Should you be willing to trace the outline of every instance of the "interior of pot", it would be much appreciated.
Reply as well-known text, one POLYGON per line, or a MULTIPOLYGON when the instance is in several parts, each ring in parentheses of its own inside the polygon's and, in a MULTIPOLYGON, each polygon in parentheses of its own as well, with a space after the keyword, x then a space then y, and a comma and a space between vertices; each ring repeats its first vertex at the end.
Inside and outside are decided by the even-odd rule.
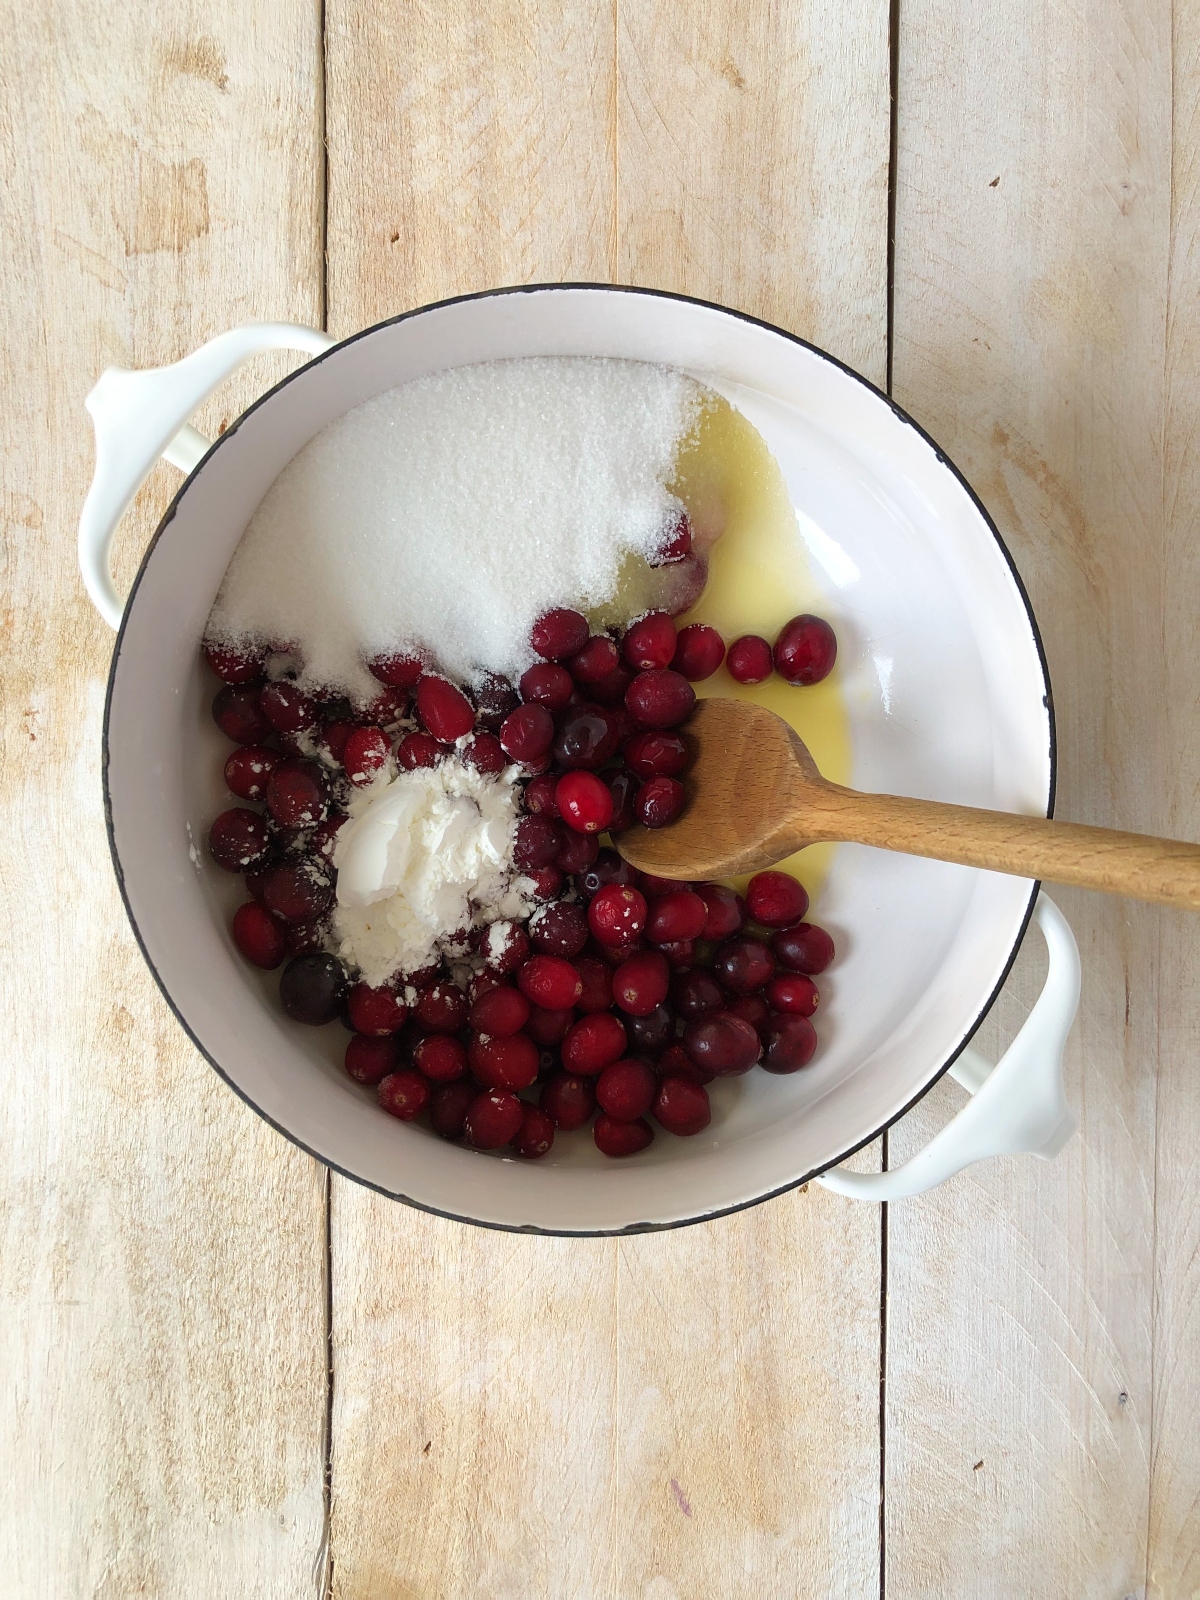
POLYGON ((1043 665, 1028 609, 1004 552, 977 503, 929 442, 881 396, 819 352, 749 320, 694 302, 618 290, 549 289, 484 296, 418 312, 347 341, 285 382, 226 433, 180 494, 145 562, 117 644, 106 727, 106 782, 115 857, 136 932, 166 994, 196 1042, 237 1091, 291 1138, 353 1177, 428 1208, 493 1225, 583 1232, 668 1224, 728 1210, 800 1181, 874 1135, 930 1084, 973 1031, 1007 969, 1032 904, 1030 882, 854 847, 842 847, 813 913, 836 937, 840 957, 821 981, 820 1048, 811 1068, 786 1079, 759 1073, 712 1085, 713 1121, 702 1136, 660 1139, 634 1161, 609 1162, 584 1138, 563 1140, 536 1164, 451 1147, 420 1126, 395 1122, 340 1067, 346 1036, 339 1024, 314 1030, 290 1022, 277 1006, 278 975, 253 972, 234 950, 227 924, 243 886, 213 866, 202 847, 210 820, 228 801, 221 774, 228 747, 208 715, 214 687, 196 646, 228 560, 260 498, 288 460, 325 424, 373 395, 443 367, 510 356, 580 354, 670 362, 721 388, 762 432, 784 471, 798 515, 800 549, 828 594, 851 723, 854 786, 1045 815, 1052 784, 1052 738, 1043 665))

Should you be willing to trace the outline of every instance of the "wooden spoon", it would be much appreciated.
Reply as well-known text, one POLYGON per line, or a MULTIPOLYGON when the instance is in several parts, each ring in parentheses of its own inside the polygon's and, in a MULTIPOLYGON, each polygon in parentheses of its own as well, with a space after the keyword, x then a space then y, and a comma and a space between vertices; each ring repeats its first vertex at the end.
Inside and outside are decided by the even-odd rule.
POLYGON ((765 869, 803 847, 821 841, 850 842, 1200 911, 1200 845, 1069 823, 895 796, 860 793, 824 780, 804 744, 787 723, 762 706, 719 699, 701 700, 682 730, 696 752, 687 782, 688 804, 679 820, 657 831, 638 826, 617 836, 617 849, 635 868, 664 877, 685 880, 726 877, 765 869))

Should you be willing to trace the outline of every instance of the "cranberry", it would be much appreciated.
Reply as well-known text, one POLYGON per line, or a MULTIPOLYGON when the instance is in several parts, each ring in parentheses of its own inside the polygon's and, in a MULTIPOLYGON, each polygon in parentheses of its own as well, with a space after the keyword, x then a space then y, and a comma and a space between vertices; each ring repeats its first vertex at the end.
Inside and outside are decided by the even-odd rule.
POLYGON ((526 997, 516 989, 508 986, 499 986, 482 995, 471 1005, 468 1017, 469 1026, 477 1032, 491 1036, 504 1037, 518 1033, 524 1026, 529 1016, 530 1004, 526 997))
POLYGON ((390 1074, 381 1081, 378 1088, 379 1103, 383 1110, 400 1119, 408 1121, 415 1119, 429 1102, 431 1091, 430 1085, 420 1072, 410 1068, 404 1068, 390 1074))
POLYGON ((267 909, 255 899, 237 908, 232 921, 232 936, 239 951, 251 963, 267 971, 280 966, 286 952, 286 943, 283 928, 267 909))
POLYGON ((646 1148, 653 1140, 653 1130, 645 1120, 626 1121, 617 1119, 603 1112, 597 1119, 593 1129, 594 1142, 599 1150, 608 1157, 619 1158, 635 1154, 646 1148))
POLYGON ((212 714, 217 725, 226 736, 236 743, 244 745, 258 745, 275 730, 260 708, 260 689, 247 685, 227 685, 218 692, 213 701, 212 714))
MULTIPOLYGON (((473 1006, 477 999, 501 986, 502 980, 496 973, 486 970, 471 976, 467 986, 468 1003, 473 1006)), ((482 948, 481 934, 486 939, 487 929, 477 929, 472 936, 472 948, 477 951, 482 948)))
POLYGON ((352 986, 347 999, 347 1012, 351 1026, 362 1035, 385 1036, 399 1031, 407 1016, 407 1008, 396 991, 388 986, 373 987, 361 982, 352 986))
POLYGON ((265 819, 257 812, 238 807, 224 811, 214 819, 209 832, 209 849, 215 863, 225 870, 238 873, 261 868, 270 861, 272 853, 271 836, 265 819))
POLYGON ((771 1007, 761 993, 731 997, 726 1007, 727 1011, 747 1022, 759 1032, 764 1028, 771 1015, 771 1007))
POLYGON ((226 785, 238 798, 260 802, 265 795, 267 779, 283 758, 279 752, 263 746, 249 745, 235 750, 225 763, 224 774, 226 785))
POLYGON ((578 875, 593 865, 599 854, 599 841, 596 835, 576 832, 572 827, 563 828, 558 851, 553 864, 564 874, 578 875))
POLYGON ((716 1079, 715 1073, 694 1063, 680 1043, 670 1045, 657 1063, 657 1070, 661 1081, 665 1081, 669 1078, 682 1078, 689 1082, 704 1086, 716 1079))
POLYGON ((666 1131, 681 1137, 693 1136, 703 1131, 711 1123, 711 1108, 708 1094, 704 1087, 681 1077, 666 1078, 659 1086, 652 1107, 653 1114, 666 1131))
POLYGON ((561 1057, 564 1069, 570 1073, 593 1076, 623 1056, 627 1043, 627 1032, 620 1020, 610 1012, 597 1012, 583 1017, 571 1026, 562 1041, 561 1057))
POLYGON ((632 624, 625 634, 622 643, 622 655, 626 663, 636 671, 666 668, 670 665, 675 651, 677 635, 675 623, 671 617, 660 611, 649 613, 632 624))
POLYGON ((589 638, 583 647, 568 660, 567 667, 575 681, 587 685, 600 683, 620 665, 620 654, 614 641, 606 635, 597 635, 589 638))
POLYGON ((711 626, 695 623, 679 631, 676 651, 672 663, 673 669, 692 682, 706 680, 718 669, 725 655, 725 646, 720 634, 711 626))
POLYGON ((751 877, 746 892, 746 908, 751 919, 768 927, 781 928, 789 926, 801 920, 808 908, 809 896, 801 883, 789 874, 776 871, 764 871, 751 877))
POLYGON ((613 850, 607 848, 600 851, 596 861, 580 878, 578 887, 585 895, 593 896, 602 888, 612 884, 627 887, 636 887, 638 876, 635 869, 613 850))
POLYGON ((564 879, 562 871, 555 866, 524 869, 524 875, 531 881, 533 897, 541 902, 556 899, 562 891, 564 879))
POLYGON ((338 833, 349 819, 345 814, 337 814, 329 817, 315 828, 309 836, 308 845, 309 852, 318 859, 327 862, 332 862, 338 833))
POLYGON ((643 872, 638 872, 638 886, 648 901, 682 889, 691 889, 691 884, 685 881, 670 879, 643 872))
POLYGON ((328 926, 323 920, 303 920, 286 924, 284 932, 288 956, 294 956, 323 951, 327 940, 328 926))
POLYGON ((613 797, 603 780, 590 771, 576 770, 567 773, 559 780, 555 797, 560 815, 567 824, 580 833, 595 834, 606 830, 613 817, 613 797))
POLYGON ((478 1035, 472 1039, 468 1049, 468 1063, 475 1078, 484 1088, 517 1090, 528 1087, 536 1081, 538 1070, 538 1051, 533 1041, 521 1032, 506 1036, 478 1035))
POLYGON ((477 1086, 467 1081, 459 1081, 443 1084, 433 1090, 429 1102, 430 1122, 434 1131, 443 1139, 458 1139, 463 1136, 466 1113, 478 1094, 477 1086))
POLYGON ((820 974, 829 966, 835 955, 834 941, 824 929, 812 924, 801 922, 795 926, 778 931, 771 936, 770 944, 781 966, 791 971, 812 975, 820 974))
POLYGON ((502 975, 515 971, 528 957, 529 943, 526 934, 516 923, 506 920, 499 920, 490 924, 480 948, 480 952, 489 970, 502 975))
POLYGON ((613 989, 615 1002, 624 1011, 636 1016, 647 1016, 667 998, 670 978, 670 969, 664 956, 655 950, 630 956, 614 972, 613 989))
POLYGON ((691 939, 660 942, 656 946, 665 957, 673 970, 684 971, 692 967, 696 959, 696 941, 691 939))
POLYGON ((468 1107, 464 1121, 463 1133, 467 1143, 480 1150, 496 1149, 511 1142, 521 1126, 524 1112, 523 1104, 512 1092, 499 1088, 493 1088, 477 1096, 468 1107))
POLYGON ((432 768, 450 752, 446 745, 428 733, 412 732, 402 738, 396 750, 397 762, 402 769, 411 771, 420 768, 432 768))
POLYGON ((216 676, 228 684, 243 684, 255 680, 262 672, 266 654, 264 650, 242 643, 223 643, 207 638, 202 644, 202 651, 210 668, 216 676))
POLYGON ((574 966, 563 958, 547 955, 533 955, 518 971, 517 980, 522 992, 535 1004, 547 1009, 556 1010, 573 1006, 582 992, 582 983, 574 966))
POLYGON ((268 827, 271 833, 275 857, 279 860, 295 866, 309 855, 309 842, 312 836, 312 830, 306 827, 282 827, 268 819, 268 827))
POLYGON ((808 1018, 794 1013, 776 1013, 769 1020, 762 1034, 765 1050, 761 1065, 769 1072, 780 1075, 793 1073, 808 1064, 816 1049, 817 1037, 814 1027, 808 1018))
POLYGON ((727 941, 718 948, 714 960, 714 974, 731 994, 749 994, 763 989, 775 972, 777 963, 771 950, 760 941, 747 936, 738 936, 727 941))
MULTIPOLYGON (((408 710, 410 697, 404 690, 384 687, 361 712, 361 721, 380 726, 392 726, 405 716, 408 710)), ((341 714, 349 717, 353 716, 349 703, 345 701, 346 711, 341 714)))
POLYGON ((628 1015, 625 1025, 633 1051, 640 1055, 658 1057, 675 1039, 676 1017, 674 1010, 669 1004, 661 1003, 648 1013, 628 1015))
POLYGON ((592 933, 601 944, 613 946, 635 938, 644 928, 647 916, 646 900, 638 890, 612 883, 595 892, 589 904, 587 915, 592 933))
POLYGON ((605 963, 590 957, 579 960, 575 965, 583 986, 582 992, 576 1003, 579 1009, 586 1014, 590 1014, 609 1010, 613 1006, 612 969, 605 963))
POLYGON ((835 663, 837 650, 836 636, 828 623, 819 617, 805 614, 791 619, 782 629, 775 644, 773 656, 776 670, 789 684, 807 686, 820 682, 829 675, 835 663))
POLYGON ((686 512, 678 511, 668 522, 663 533, 663 542, 660 546, 654 565, 680 561, 692 551, 693 537, 686 512))
POLYGON ((569 711, 554 742, 553 755, 558 765, 569 770, 580 769, 595 771, 604 766, 616 752, 620 741, 620 730, 612 714, 604 708, 596 705, 582 704, 569 711))
POLYGON ((558 901, 538 910, 529 921, 529 936, 534 947, 541 953, 570 959, 580 954, 586 945, 588 937, 588 926, 586 914, 580 905, 567 901, 558 901))
POLYGON ((376 1086, 399 1066, 399 1043, 394 1037, 372 1037, 356 1033, 349 1041, 345 1052, 344 1065, 348 1075, 362 1084, 376 1086))
POLYGON ((519 706, 506 717, 500 731, 500 743, 509 756, 516 762, 529 762, 538 760, 548 752, 554 737, 554 720, 549 710, 543 705, 532 702, 519 706))
POLYGON ((690 610, 703 594, 707 582, 708 566, 707 558, 697 553, 689 553, 673 567, 660 588, 658 597, 661 608, 676 617, 690 610))
POLYGON ((741 930, 746 923, 744 900, 732 890, 722 885, 711 883, 698 884, 695 892, 705 903, 708 913, 700 937, 710 941, 720 941, 741 930))
POLYGON ((429 1032, 442 1033, 456 1033, 466 1024, 468 1008, 465 994, 458 986, 451 983, 439 982, 426 989, 420 994, 415 1011, 416 1018, 429 1032))
POLYGON ((315 761, 302 758, 290 758, 279 765, 269 777, 266 794, 267 806, 275 820, 285 828, 300 828, 310 826, 323 820, 328 812, 327 785, 324 769, 315 761))
POLYGON ((320 917, 332 902, 334 894, 332 880, 327 870, 313 859, 303 859, 299 862, 278 864, 269 870, 263 888, 263 902, 270 911, 288 923, 308 923, 320 917))
POLYGON ((666 777, 656 777, 646 781, 638 791, 634 802, 637 815, 642 825, 648 828, 656 828, 666 826, 680 815, 686 802, 686 794, 683 786, 677 779, 666 777))
POLYGON ((339 763, 343 760, 346 744, 359 725, 349 719, 337 719, 324 724, 319 732, 320 744, 332 760, 339 763))
POLYGON ((385 733, 379 727, 360 727, 349 736, 344 749, 343 760, 347 775, 354 784, 361 786, 367 785, 386 767, 390 751, 390 743, 385 733))
POLYGON ((445 1083, 457 1081, 465 1074, 467 1063, 467 1052, 460 1039, 448 1034, 431 1034, 419 1039, 413 1049, 413 1062, 424 1076, 434 1082, 445 1083))
POLYGON ((545 815, 557 820, 559 815, 555 795, 559 778, 553 774, 547 773, 532 778, 526 785, 523 796, 524 809, 531 814, 545 815))
POLYGON ((520 691, 524 702, 541 704, 552 713, 560 713, 566 709, 574 689, 574 681, 566 668, 553 663, 538 663, 528 669, 520 678, 520 691))
POLYGON ((524 1031, 541 1048, 550 1050, 559 1045, 575 1020, 576 1014, 574 1007, 548 1008, 533 1004, 524 1031))
POLYGON ((627 765, 639 778, 648 779, 657 776, 679 777, 689 765, 689 753, 682 737, 673 732, 646 730, 634 734, 625 745, 622 754, 627 765))
POLYGON ((682 1017, 690 1020, 722 1008, 725 1003, 725 994, 711 973, 695 967, 690 971, 679 975, 673 980, 670 990, 671 1000, 682 1017))
POLYGON ((534 651, 545 660, 556 661, 575 655, 587 644, 590 631, 586 618, 576 611, 564 608, 554 608, 540 617, 531 630, 530 643, 534 651))
POLYGON ((624 1122, 636 1121, 649 1110, 654 1100, 657 1088, 656 1074, 648 1064, 635 1058, 626 1058, 606 1066, 599 1076, 596 1087, 596 1099, 603 1112, 624 1122))
POLYGON ((403 982, 419 991, 425 990, 437 980, 441 973, 441 964, 439 960, 433 960, 424 967, 403 974, 403 982))
POLYGON ((490 673, 482 682, 476 693, 477 708, 480 721, 492 732, 498 732, 505 719, 519 704, 518 696, 509 679, 490 673))
POLYGON ((417 655, 408 653, 384 653, 367 660, 368 670, 381 682, 400 689, 411 689, 416 685, 424 670, 423 663, 417 655))
POLYGON ((683 1037, 684 1048, 693 1061, 719 1076, 740 1074, 750 1069, 760 1057, 762 1046, 758 1033, 747 1021, 722 1010, 697 1018, 688 1024, 683 1037))
POLYGON ((802 974, 786 973, 777 975, 767 986, 766 997, 772 1009, 778 1012, 791 1013, 810 1018, 818 1007, 820 997, 817 987, 808 976, 802 974))
POLYGON ((316 711, 312 700, 293 683, 284 680, 266 684, 260 692, 259 701, 261 710, 275 729, 280 733, 295 734, 314 728, 316 720, 316 711))
POLYGON ((558 825, 547 816, 534 814, 521 817, 516 826, 513 853, 514 863, 522 870, 548 867, 553 864, 559 847, 560 833, 558 825))
POLYGON ((472 731, 475 723, 474 709, 463 693, 445 678, 430 673, 421 677, 416 690, 417 713, 427 730, 439 740, 450 743, 472 731))
POLYGON ((634 677, 633 671, 620 663, 614 670, 603 678, 589 685, 590 694, 595 702, 614 711, 618 708, 623 709, 624 697, 634 677))
POLYGON ((340 961, 330 954, 313 952, 296 957, 284 968, 280 982, 280 995, 283 1011, 294 1020, 311 1025, 322 1025, 335 1019, 339 1013, 347 988, 346 972, 340 961))
POLYGON ((537 1159, 547 1154, 553 1145, 555 1129, 554 1121, 547 1112, 532 1104, 523 1104, 522 1123, 511 1143, 517 1154, 526 1159, 537 1159))
POLYGON ((695 693, 687 679, 671 669, 657 669, 640 673, 635 677, 626 694, 626 706, 638 727, 648 729, 665 729, 675 727, 689 715, 695 705, 695 693))
POLYGON ((694 939, 702 935, 707 918, 707 907, 703 899, 691 890, 680 888, 654 898, 650 903, 645 935, 653 943, 694 939))
POLYGON ((463 761, 484 775, 498 775, 509 764, 500 741, 495 734, 488 732, 479 732, 470 737, 463 748, 462 757, 463 761))
POLYGON ((644 953, 648 947, 640 937, 635 936, 631 938, 623 938, 610 945, 594 939, 593 943, 598 954, 614 969, 633 956, 644 953))
POLYGON ((738 683, 749 685, 760 683, 771 675, 773 668, 772 650, 768 641, 761 636, 748 634, 739 637, 729 646, 726 657, 726 667, 731 677, 738 683))

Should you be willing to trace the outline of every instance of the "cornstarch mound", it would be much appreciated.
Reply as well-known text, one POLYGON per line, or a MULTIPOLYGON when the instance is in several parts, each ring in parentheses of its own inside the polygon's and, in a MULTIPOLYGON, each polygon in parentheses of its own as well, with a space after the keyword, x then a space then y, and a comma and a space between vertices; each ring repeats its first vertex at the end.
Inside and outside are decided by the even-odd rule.
POLYGON ((303 659, 302 684, 341 689, 362 704, 379 692, 363 658, 402 649, 421 651, 451 677, 471 682, 490 670, 515 679, 534 659, 527 642, 532 623, 549 608, 566 605, 589 611, 613 600, 627 556, 654 557, 681 506, 668 489, 678 443, 691 426, 708 391, 679 371, 637 362, 572 357, 517 359, 464 367, 410 383, 367 402, 323 429, 284 469, 254 513, 227 572, 209 622, 208 635, 229 643, 245 640, 297 647, 303 659))

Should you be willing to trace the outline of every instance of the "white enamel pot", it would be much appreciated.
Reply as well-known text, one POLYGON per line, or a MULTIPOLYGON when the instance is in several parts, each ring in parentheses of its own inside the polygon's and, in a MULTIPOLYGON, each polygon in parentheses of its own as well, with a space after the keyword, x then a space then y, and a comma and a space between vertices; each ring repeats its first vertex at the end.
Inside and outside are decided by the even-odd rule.
POLYGON ((335 345, 316 331, 275 324, 234 330, 165 370, 105 373, 88 402, 97 430, 97 469, 80 528, 80 558, 90 594, 118 631, 105 720, 104 781, 114 863, 144 956, 182 1024, 226 1082, 281 1132, 344 1174, 424 1209, 487 1225, 573 1234, 675 1226, 743 1207, 815 1177, 844 1193, 887 1200, 927 1188, 983 1156, 1024 1151, 1052 1156, 1075 1127, 1062 1092, 1061 1052, 1077 1006, 1079 971, 1074 941, 1061 916, 1033 882, 854 847, 841 847, 814 914, 835 933, 840 959, 821 981, 820 1050, 811 1067, 784 1079, 758 1072, 713 1086, 714 1121, 699 1138, 660 1138, 635 1160, 608 1162, 585 1137, 565 1139, 535 1164, 448 1146, 420 1126, 396 1123, 340 1068, 346 1035, 339 1025, 313 1030, 288 1021, 275 1002, 277 975, 252 972, 233 949, 227 922, 241 885, 209 864, 202 846, 211 817, 229 803, 220 775, 227 747, 208 715, 213 689, 197 647, 224 570, 255 506, 283 467, 325 424, 381 392, 439 369, 504 357, 576 353, 670 363, 713 383, 743 409, 768 440, 790 486, 808 559, 829 595, 852 726, 854 786, 1040 815, 1052 808, 1055 752, 1048 682, 1035 621, 1012 562, 988 516, 957 471, 914 422, 868 383, 820 350, 756 320, 691 299, 597 286, 549 286, 462 298, 398 317, 335 345), (874 1177, 829 1170, 900 1116, 949 1067, 975 1097, 912 1163, 874 1177), (1051 956, 1046 988, 1013 1046, 994 1069, 966 1047, 1006 976, 1035 907, 1051 956), (124 609, 112 589, 107 553, 114 527, 159 454, 190 473, 161 522, 124 609), (199 403, 242 359, 267 346, 302 350, 316 357, 263 397, 210 446, 186 422, 199 403))

